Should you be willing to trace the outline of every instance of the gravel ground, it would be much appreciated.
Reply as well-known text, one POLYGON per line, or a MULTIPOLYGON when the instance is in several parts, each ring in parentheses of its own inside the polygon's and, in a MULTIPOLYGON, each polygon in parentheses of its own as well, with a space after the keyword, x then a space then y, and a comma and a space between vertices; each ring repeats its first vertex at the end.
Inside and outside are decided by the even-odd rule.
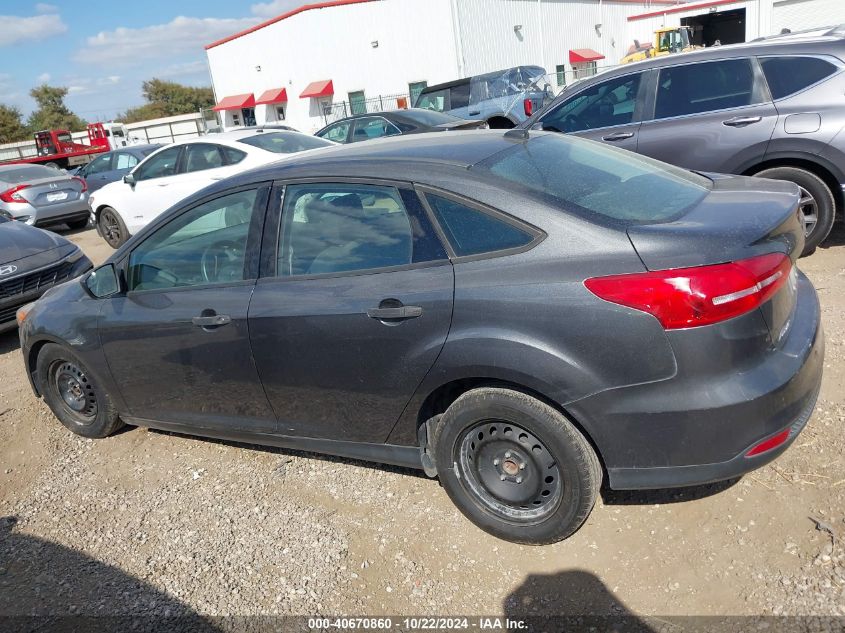
MULTIPOLYGON (((14 332, 0 336, 0 615, 57 614, 225 615, 326 614, 520 614, 759 615, 845 615, 845 442, 845 315, 845 232, 839 231, 825 248, 800 263, 820 290, 827 338, 826 372, 819 407, 798 442, 773 464, 731 483, 666 492, 605 493, 584 527, 567 541, 541 549, 510 544, 483 534, 459 514, 436 482, 411 471, 288 451, 224 443, 131 428, 105 440, 83 440, 62 429, 44 404, 29 392, 14 332)), ((70 235, 97 262, 111 252, 91 230, 70 235)))

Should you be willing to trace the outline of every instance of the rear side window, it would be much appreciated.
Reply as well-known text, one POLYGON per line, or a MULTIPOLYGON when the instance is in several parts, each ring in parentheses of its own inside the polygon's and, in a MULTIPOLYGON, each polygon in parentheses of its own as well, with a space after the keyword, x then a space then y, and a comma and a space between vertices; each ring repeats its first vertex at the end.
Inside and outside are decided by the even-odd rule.
POLYGON ((426 198, 453 248, 457 256, 464 256, 501 251, 526 246, 534 240, 535 236, 500 218, 446 198, 426 193, 426 198))
POLYGON ((734 59, 721 61, 686 65, 661 69, 659 79, 655 111, 655 118, 660 119, 740 107, 762 102, 760 95, 755 93, 754 79, 750 59, 734 59))
POLYGON ((794 94, 818 82, 835 73, 837 69, 835 65, 823 59, 808 57, 792 56, 794 57, 769 57, 760 59, 761 64, 773 99, 777 100, 794 94))
POLYGON ((236 164, 243 160, 247 155, 245 152, 226 146, 220 146, 221 150, 225 156, 226 164, 230 165, 232 164, 236 164))
POLYGON ((223 166, 223 157, 217 145, 200 143, 187 145, 185 152, 185 172, 195 172, 209 169, 218 168, 223 166))
POLYGON ((645 223, 663 221, 677 216, 701 200, 708 192, 712 184, 710 180, 697 174, 640 155, 576 137, 556 134, 545 134, 495 154, 471 169, 482 169, 548 197, 572 212, 589 212, 628 223, 645 223))
POLYGON ((453 86, 450 90, 450 108, 453 109, 468 107, 470 100, 470 81, 453 86))

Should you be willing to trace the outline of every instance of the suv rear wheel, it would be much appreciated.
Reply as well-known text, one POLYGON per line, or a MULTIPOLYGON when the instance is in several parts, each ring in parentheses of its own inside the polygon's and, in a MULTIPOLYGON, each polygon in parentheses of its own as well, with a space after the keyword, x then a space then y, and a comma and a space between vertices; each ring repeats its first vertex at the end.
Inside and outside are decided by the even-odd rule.
POLYGON ((796 184, 801 192, 801 200, 799 204, 804 217, 805 231, 805 246, 801 256, 809 255, 826 239, 832 228, 835 216, 835 202, 833 194, 824 181, 812 172, 801 168, 784 166, 766 169, 754 174, 758 177, 790 181, 796 184))
POLYGON ((440 418, 434 433, 434 448, 439 477, 449 496, 465 516, 482 529, 500 538, 524 544, 548 544, 567 538, 583 524, 595 504, 602 478, 600 463, 590 444, 568 419, 555 409, 526 394, 502 388, 483 388, 470 391, 459 397, 440 418))

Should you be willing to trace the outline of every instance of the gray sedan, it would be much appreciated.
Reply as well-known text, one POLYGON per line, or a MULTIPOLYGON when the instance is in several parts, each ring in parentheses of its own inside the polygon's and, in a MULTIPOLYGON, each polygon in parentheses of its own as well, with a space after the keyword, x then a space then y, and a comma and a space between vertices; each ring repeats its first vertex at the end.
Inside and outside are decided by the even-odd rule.
POLYGON ((0 166, 0 215, 32 225, 42 227, 65 224, 72 229, 81 228, 87 225, 90 214, 87 199, 87 185, 83 179, 76 176, 72 176, 61 170, 39 165, 14 164, 0 166))

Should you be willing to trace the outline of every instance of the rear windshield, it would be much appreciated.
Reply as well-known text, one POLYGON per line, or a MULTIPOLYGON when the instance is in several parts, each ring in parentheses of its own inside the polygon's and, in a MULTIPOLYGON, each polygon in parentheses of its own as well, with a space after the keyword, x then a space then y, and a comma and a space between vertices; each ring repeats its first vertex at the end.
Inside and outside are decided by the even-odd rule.
POLYGON ((477 170, 485 170, 563 203, 564 208, 577 211, 582 210, 628 223, 646 223, 664 221, 677 216, 700 201, 711 189, 711 181, 703 176, 636 154, 583 139, 559 134, 545 134, 498 153, 472 167, 477 170))
POLYGON ((320 138, 295 132, 270 132, 239 139, 239 142, 254 146, 267 151, 280 154, 291 153, 322 147, 331 146, 335 144, 320 138))
POLYGON ((419 124, 427 126, 434 126, 459 122, 464 122, 467 120, 450 115, 435 111, 418 109, 408 110, 402 112, 400 118, 409 119, 419 124))
POLYGON ((54 178, 64 173, 52 168, 43 166, 31 165, 5 170, 0 170, 0 181, 13 184, 53 177, 54 178))

